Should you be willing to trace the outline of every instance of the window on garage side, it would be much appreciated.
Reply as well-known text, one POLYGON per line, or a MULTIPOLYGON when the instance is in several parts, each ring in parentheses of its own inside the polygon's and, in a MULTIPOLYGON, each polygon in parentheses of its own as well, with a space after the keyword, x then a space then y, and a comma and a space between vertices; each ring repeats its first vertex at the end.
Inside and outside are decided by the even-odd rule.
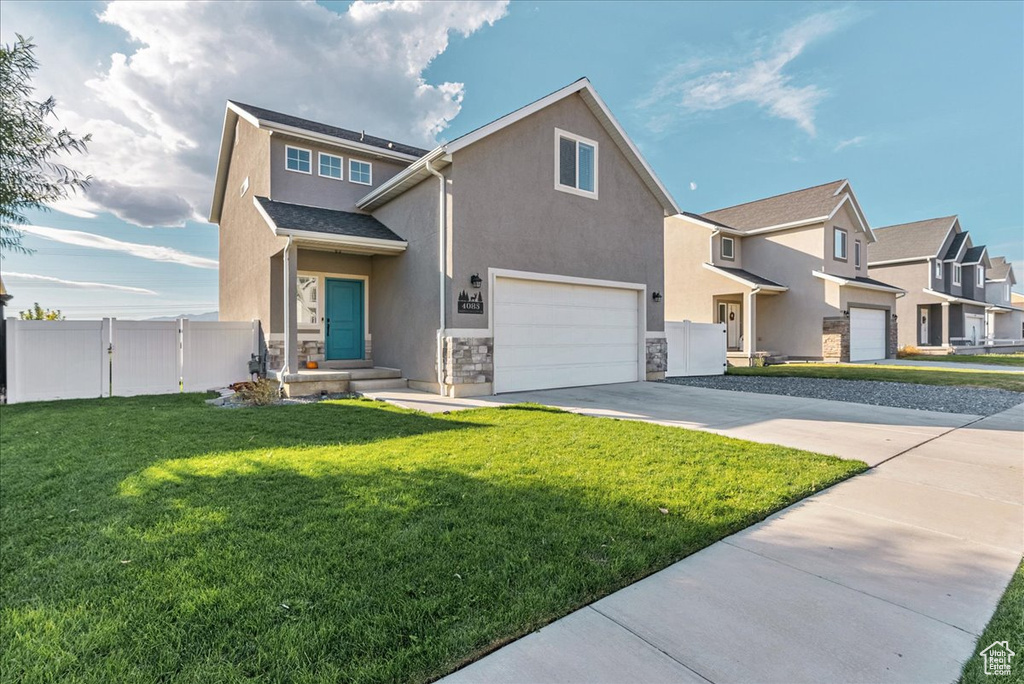
POLYGON ((598 142, 558 129, 555 129, 555 189, 596 199, 598 194, 598 142))
POLYGON ((364 162, 350 159, 349 166, 349 180, 354 183, 368 185, 372 185, 372 165, 368 162, 364 162))
POLYGON ((730 260, 734 260, 734 238, 723 236, 721 239, 721 246, 720 251, 722 259, 730 260))

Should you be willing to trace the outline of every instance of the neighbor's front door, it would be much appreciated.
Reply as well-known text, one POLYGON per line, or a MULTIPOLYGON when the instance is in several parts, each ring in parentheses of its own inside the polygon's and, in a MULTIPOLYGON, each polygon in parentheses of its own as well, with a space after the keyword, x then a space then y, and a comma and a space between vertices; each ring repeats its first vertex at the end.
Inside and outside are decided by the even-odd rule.
POLYGON ((326 286, 324 326, 325 332, 325 355, 327 360, 362 359, 364 355, 364 281, 327 278, 326 286))
POLYGON ((719 323, 724 323, 727 327, 727 348, 731 350, 741 349, 742 325, 741 304, 724 302, 718 304, 719 310, 719 323))
POLYGON ((930 330, 928 320, 929 312, 925 309, 920 309, 920 344, 925 345, 930 345, 930 330))

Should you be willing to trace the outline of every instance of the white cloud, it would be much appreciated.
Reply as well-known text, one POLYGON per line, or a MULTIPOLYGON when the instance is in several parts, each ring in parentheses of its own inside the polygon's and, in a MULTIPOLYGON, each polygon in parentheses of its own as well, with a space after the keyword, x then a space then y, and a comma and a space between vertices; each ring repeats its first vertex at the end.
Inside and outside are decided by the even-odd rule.
MULTIPOLYGON (((118 52, 64 60, 58 64, 42 64, 38 86, 57 97, 61 123, 77 133, 94 135, 87 156, 74 158, 73 166, 97 179, 82 199, 55 208, 90 213, 105 211, 142 226, 178 226, 208 214, 225 100, 230 98, 414 144, 429 146, 460 110, 465 87, 460 83, 428 84, 423 74, 432 61, 447 49, 450 33, 468 36, 505 16, 506 1, 454 3, 416 2, 354 3, 341 15, 315 3, 244 2, 176 3, 119 1, 108 4, 99 15, 99 21, 122 30, 130 41, 118 52)), ((42 35, 57 22, 44 21, 34 29, 38 43, 65 40, 62 35, 42 35)))
MULTIPOLYGON (((817 105, 827 96, 827 89, 814 84, 797 85, 785 69, 813 43, 835 32, 850 21, 850 10, 846 7, 809 16, 785 31, 765 47, 760 46, 741 56, 724 59, 725 67, 709 73, 695 75, 713 63, 710 59, 688 60, 674 67, 658 81, 649 95, 640 101, 642 107, 668 106, 686 113, 720 110, 744 103, 753 103, 775 117, 793 122, 811 136, 816 135, 815 118, 817 105)), ((650 124, 659 131, 665 128, 666 114, 653 113, 650 124)))
POLYGON ((47 240, 84 247, 125 253, 140 258, 161 262, 175 263, 195 268, 210 269, 218 269, 217 260, 190 254, 170 247, 128 242, 82 231, 61 229, 34 225, 17 226, 21 231, 47 240))
POLYGON ((835 146, 834 151, 838 152, 848 147, 858 147, 864 144, 868 140, 867 136, 860 135, 848 139, 842 140, 835 146))
POLYGON ((698 187, 696 182, 690 181, 689 186, 691 191, 695 191, 698 187))
POLYGON ((25 281, 41 283, 50 283, 62 286, 74 288, 111 290, 136 294, 157 295, 155 291, 143 288, 96 282, 68 280, 50 276, 17 272, 5 271, 4 275, 11 281, 25 281))

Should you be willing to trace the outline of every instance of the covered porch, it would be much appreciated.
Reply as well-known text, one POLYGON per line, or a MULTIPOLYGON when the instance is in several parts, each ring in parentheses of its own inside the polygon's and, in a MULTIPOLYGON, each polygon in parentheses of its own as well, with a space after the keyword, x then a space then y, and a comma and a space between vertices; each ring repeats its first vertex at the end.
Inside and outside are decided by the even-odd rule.
POLYGON ((735 291, 716 294, 712 297, 713 321, 726 325, 727 347, 727 364, 737 366, 753 366, 759 358, 769 363, 773 360, 784 360, 777 350, 759 349, 757 342, 757 311, 759 298, 777 296, 787 291, 787 287, 742 269, 717 266, 705 264, 706 268, 726 277, 737 285, 735 291))

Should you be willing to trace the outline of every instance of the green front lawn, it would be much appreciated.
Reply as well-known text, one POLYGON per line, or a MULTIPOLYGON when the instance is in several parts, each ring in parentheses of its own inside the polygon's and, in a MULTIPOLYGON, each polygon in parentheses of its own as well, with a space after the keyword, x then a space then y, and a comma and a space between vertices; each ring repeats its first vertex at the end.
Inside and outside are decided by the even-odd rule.
POLYGON ((527 406, 430 416, 360 400, 234 411, 207 407, 197 395, 181 395, 0 407, 0 515, 1 677, 9 682, 259 682, 424 681, 607 594, 864 468, 863 463, 652 424, 592 418, 527 406))
POLYGON ((1024 353, 1015 353, 1011 354, 995 354, 961 355, 952 354, 944 355, 931 355, 917 354, 902 356, 901 359, 924 361, 935 361, 959 363, 1024 367, 1024 353))
POLYGON ((979 638, 973 656, 966 663, 960 680, 960 684, 981 684, 995 681, 1008 682, 1024 682, 1024 562, 1022 562, 1011 581, 987 627, 979 638), (984 662, 979 653, 995 641, 1009 641, 1009 647, 1016 655, 1011 660, 1011 677, 985 675, 984 670, 984 662))
POLYGON ((799 377, 896 382, 929 385, 953 385, 1000 389, 1024 392, 1024 374, 1007 371, 979 371, 967 369, 949 369, 933 367, 894 366, 884 365, 846 365, 811 363, 795 363, 758 367, 731 367, 726 372, 731 375, 753 375, 799 377))

